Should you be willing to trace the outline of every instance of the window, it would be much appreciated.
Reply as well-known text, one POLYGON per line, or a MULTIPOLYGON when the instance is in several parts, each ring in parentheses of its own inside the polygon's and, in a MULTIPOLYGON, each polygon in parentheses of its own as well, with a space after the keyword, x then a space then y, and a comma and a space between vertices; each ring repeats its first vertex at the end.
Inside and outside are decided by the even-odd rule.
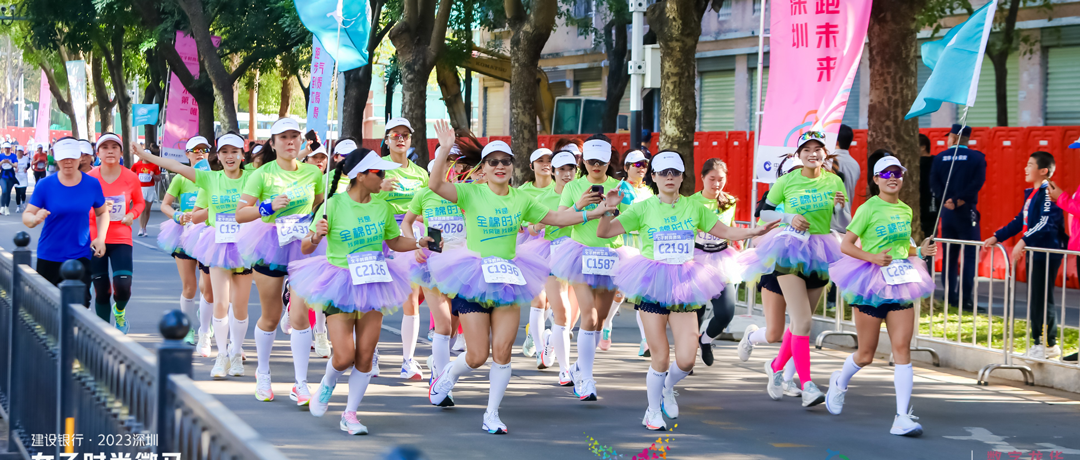
POLYGON ((723 21, 731 19, 732 14, 732 0, 727 0, 723 2, 723 3, 718 13, 717 18, 719 21, 723 21))
POLYGON ((760 14, 762 5, 761 2, 763 0, 753 0, 753 15, 756 16, 760 14))
POLYGON ((591 17, 593 13, 593 6, 591 0, 575 0, 573 12, 575 18, 580 18, 591 17))

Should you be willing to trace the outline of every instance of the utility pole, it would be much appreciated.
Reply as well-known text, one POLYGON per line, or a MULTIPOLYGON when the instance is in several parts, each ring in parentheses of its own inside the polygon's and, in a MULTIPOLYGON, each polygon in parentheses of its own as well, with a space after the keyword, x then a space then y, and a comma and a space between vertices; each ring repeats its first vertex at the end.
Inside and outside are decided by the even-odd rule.
POLYGON ((629 125, 630 135, 630 149, 640 149, 642 138, 642 110, 643 102, 642 98, 643 80, 645 69, 643 37, 644 17, 647 7, 646 0, 629 0, 629 9, 632 14, 631 59, 628 66, 628 71, 630 75, 630 121, 629 125))

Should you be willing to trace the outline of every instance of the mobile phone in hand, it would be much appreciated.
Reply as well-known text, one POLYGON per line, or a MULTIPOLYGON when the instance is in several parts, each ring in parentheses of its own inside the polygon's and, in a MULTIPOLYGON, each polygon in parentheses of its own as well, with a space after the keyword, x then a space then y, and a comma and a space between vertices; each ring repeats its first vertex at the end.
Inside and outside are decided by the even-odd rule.
POLYGON ((428 227, 428 236, 434 240, 428 243, 428 249, 434 252, 442 253, 442 249, 441 247, 442 241, 441 230, 434 228, 428 227))
POLYGON ((604 189, 602 185, 592 185, 590 189, 591 193, 602 194, 604 193, 604 189))

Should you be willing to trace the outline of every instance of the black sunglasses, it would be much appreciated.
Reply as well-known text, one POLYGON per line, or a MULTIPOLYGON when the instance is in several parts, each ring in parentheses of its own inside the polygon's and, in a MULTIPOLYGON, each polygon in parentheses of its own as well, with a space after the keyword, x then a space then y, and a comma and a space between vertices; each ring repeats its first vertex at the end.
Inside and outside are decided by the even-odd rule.
POLYGON ((513 160, 508 158, 501 159, 487 159, 483 161, 487 164, 492 167, 496 167, 500 165, 505 166, 510 166, 513 164, 513 160))
POLYGON ((673 168, 669 168, 662 171, 654 171, 653 174, 662 177, 678 177, 682 175, 682 172, 678 171, 679 170, 673 168))
POLYGON ((604 161, 595 159, 591 159, 586 161, 586 163, 590 166, 600 166, 606 164, 604 161))

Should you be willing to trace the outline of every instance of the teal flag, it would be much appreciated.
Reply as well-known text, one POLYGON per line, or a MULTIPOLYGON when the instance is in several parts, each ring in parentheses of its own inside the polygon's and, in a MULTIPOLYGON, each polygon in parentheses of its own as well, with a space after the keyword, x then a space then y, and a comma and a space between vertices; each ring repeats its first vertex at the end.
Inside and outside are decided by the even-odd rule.
POLYGON ((367 48, 370 32, 370 8, 368 0, 293 0, 298 14, 305 27, 313 33, 323 45, 325 49, 338 63, 338 71, 342 72, 365 66, 369 61, 367 48))
POLYGON ((157 125, 159 114, 159 108, 157 104, 133 104, 132 108, 133 114, 133 119, 132 123, 134 126, 145 125, 157 125))

